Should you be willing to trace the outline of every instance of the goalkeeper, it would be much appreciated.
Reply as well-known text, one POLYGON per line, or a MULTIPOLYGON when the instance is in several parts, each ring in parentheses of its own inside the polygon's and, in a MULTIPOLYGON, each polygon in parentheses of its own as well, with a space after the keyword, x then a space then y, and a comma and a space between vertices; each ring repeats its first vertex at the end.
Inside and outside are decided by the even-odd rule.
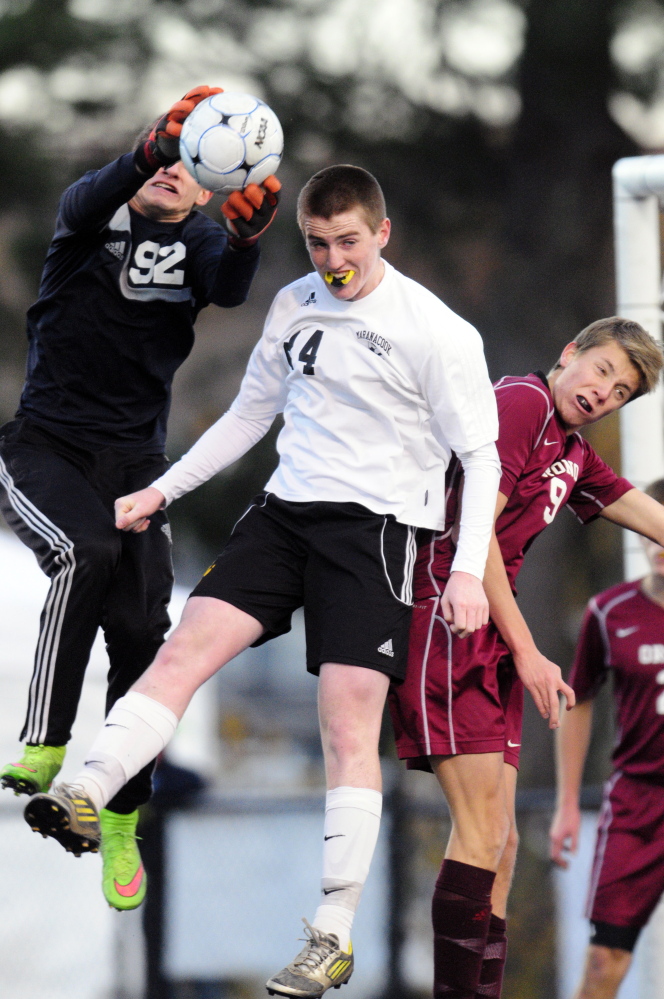
MULTIPOLYGON (((258 237, 274 218, 280 183, 272 176, 260 188, 253 184, 222 207, 224 227, 196 210, 213 196, 194 181, 179 160, 179 135, 185 118, 201 100, 220 89, 202 86, 190 91, 139 140, 137 147, 100 170, 91 171, 66 190, 60 203, 54 236, 47 255, 38 298, 27 314, 28 355, 27 376, 15 419, 0 429, 0 506, 9 526, 32 551, 52 583, 42 613, 25 723, 20 738, 27 743, 23 756, 0 771, 3 786, 24 795, 47 791, 61 767, 76 714, 89 653, 99 626, 103 629, 110 662, 107 712, 151 663, 170 624, 167 611, 172 585, 170 531, 165 513, 156 514, 148 531, 140 534, 118 532, 114 526, 113 499, 148 485, 167 468, 164 449, 173 375, 192 349, 196 316, 210 302, 229 308, 244 303, 259 263, 258 237)), ((137 809, 151 794, 151 762, 110 801, 103 814, 103 890, 108 903, 119 909, 134 909, 145 896, 146 881, 135 839, 137 809)))

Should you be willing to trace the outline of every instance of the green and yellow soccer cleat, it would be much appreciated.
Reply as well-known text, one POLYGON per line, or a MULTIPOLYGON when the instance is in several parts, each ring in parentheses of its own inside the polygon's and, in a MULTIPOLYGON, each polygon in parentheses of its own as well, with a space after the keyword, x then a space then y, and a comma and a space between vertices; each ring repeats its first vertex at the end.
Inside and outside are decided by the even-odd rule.
POLYGON ((347 953, 341 951, 337 936, 333 934, 325 934, 311 925, 305 920, 306 945, 291 964, 267 981, 266 988, 269 994, 304 999, 317 999, 331 988, 339 989, 342 984, 347 983, 353 973, 354 961, 351 943, 347 953))
POLYGON ((100 813, 101 839, 101 851, 103 862, 103 893, 110 906, 121 911, 137 908, 144 900, 147 887, 147 878, 137 844, 136 829, 139 815, 138 810, 126 815, 102 809, 100 813))
POLYGON ((98 852, 101 834, 98 814, 92 801, 84 795, 81 787, 76 785, 61 784, 56 786, 51 794, 38 794, 31 798, 24 811, 25 820, 35 832, 39 832, 45 837, 50 836, 55 839, 68 851, 78 857, 84 852, 98 852))
POLYGON ((25 794, 31 795, 47 792, 62 766, 67 746, 27 745, 23 755, 18 762, 7 764, 0 773, 0 782, 3 788, 13 789, 16 795, 25 794))

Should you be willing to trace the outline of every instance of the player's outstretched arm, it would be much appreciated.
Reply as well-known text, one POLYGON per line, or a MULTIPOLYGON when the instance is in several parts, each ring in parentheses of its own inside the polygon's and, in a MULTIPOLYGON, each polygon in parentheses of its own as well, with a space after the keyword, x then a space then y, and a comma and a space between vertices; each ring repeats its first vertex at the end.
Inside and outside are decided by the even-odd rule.
MULTIPOLYGON (((559 724, 559 693, 565 695, 568 711, 575 703, 574 690, 563 680, 560 668, 539 652, 512 592, 504 565, 498 541, 494 531, 490 544, 484 579, 484 586, 489 602, 491 618, 500 632, 512 654, 518 675, 531 695, 540 714, 549 720, 549 727, 554 730, 559 724)), ((496 520, 507 504, 507 497, 499 491, 496 512, 496 520)))
POLYGON ((137 492, 118 498, 115 503, 116 528, 125 531, 131 531, 135 533, 139 533, 147 529, 150 523, 149 517, 165 505, 165 496, 157 489, 151 486, 137 492))
POLYGON ((161 507, 189 492, 241 457, 267 433, 277 413, 282 411, 285 395, 283 371, 265 333, 252 353, 239 393, 230 409, 206 431, 185 455, 145 490, 121 498, 116 501, 116 525, 119 529, 140 531, 147 529, 149 516, 161 507))
POLYGON ((567 868, 569 862, 564 854, 568 851, 574 854, 577 850, 581 818, 579 800, 583 771, 592 729, 592 699, 581 703, 571 712, 565 715, 556 736, 557 803, 549 834, 551 859, 562 868, 567 868))
POLYGON ((664 506, 637 488, 633 488, 624 494, 617 500, 604 508, 601 512, 601 516, 620 526, 636 532, 664 547, 664 506))
POLYGON ((244 418, 231 409, 212 425, 182 458, 148 488, 117 499, 115 503, 116 527, 121 530, 139 532, 147 529, 151 515, 177 498, 191 491, 242 456, 266 433, 273 421, 273 415, 257 419, 244 418))

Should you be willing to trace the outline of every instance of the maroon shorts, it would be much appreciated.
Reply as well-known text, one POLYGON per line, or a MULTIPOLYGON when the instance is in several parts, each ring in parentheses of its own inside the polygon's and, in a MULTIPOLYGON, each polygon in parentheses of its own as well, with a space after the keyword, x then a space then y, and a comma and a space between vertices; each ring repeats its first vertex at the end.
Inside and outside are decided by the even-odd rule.
POLYGON ((640 927, 645 925, 664 892, 664 787, 660 784, 616 772, 605 785, 604 798, 598 824, 597 841, 586 912, 591 921, 627 927, 640 927))
POLYGON ((518 768, 523 707, 523 686, 517 675, 511 658, 496 628, 492 623, 462 640, 453 635, 440 610, 440 596, 417 600, 413 608, 408 663, 405 682, 390 689, 389 701, 399 758, 409 760, 408 768, 430 770, 429 756, 504 752, 504 760, 518 768))

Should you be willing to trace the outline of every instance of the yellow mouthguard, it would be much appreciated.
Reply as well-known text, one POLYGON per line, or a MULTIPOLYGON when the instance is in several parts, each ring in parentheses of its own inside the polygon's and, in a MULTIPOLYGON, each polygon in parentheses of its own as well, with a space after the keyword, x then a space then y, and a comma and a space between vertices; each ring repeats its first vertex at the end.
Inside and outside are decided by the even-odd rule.
POLYGON ((339 277, 330 272, 326 272, 324 276, 325 282, 329 285, 333 285, 337 287, 345 285, 353 278, 355 271, 353 270, 349 270, 339 277))

